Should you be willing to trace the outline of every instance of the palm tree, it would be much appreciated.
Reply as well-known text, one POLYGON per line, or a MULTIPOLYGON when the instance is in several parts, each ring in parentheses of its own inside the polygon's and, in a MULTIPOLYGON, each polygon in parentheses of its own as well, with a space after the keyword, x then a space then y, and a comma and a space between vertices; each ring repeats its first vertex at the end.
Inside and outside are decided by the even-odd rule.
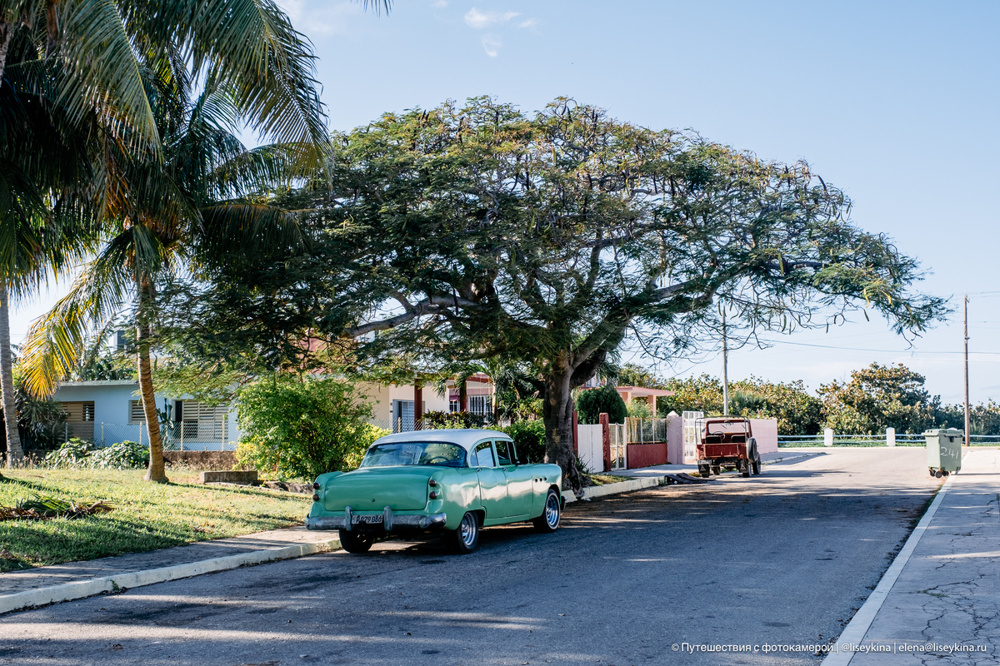
POLYGON ((0 369, 0 393, 2 397, 8 465, 15 465, 23 456, 15 412, 9 322, 9 302, 34 290, 43 279, 79 257, 91 247, 84 241, 94 228, 94 206, 88 186, 91 181, 88 156, 92 134, 60 132, 57 125, 62 119, 46 98, 52 74, 41 67, 20 67, 26 56, 31 57, 32 45, 21 35, 14 41, 12 31, 0 29, 0 64, 14 62, 0 78, 6 85, 0 86, 0 369))
MULTIPOLYGON (((250 128, 277 140, 317 148, 323 145, 326 130, 313 76, 313 54, 303 38, 271 0, 113 0, 8 0, 0 9, 0 86, 16 67, 25 72, 44 69, 57 75, 46 79, 59 84, 48 98, 60 108, 63 133, 81 131, 87 119, 96 120, 109 140, 98 167, 107 212, 128 230, 133 242, 133 277, 138 293, 139 367, 143 368, 143 349, 148 350, 148 314, 145 308, 152 285, 145 280, 166 257, 170 234, 158 239, 123 206, 144 186, 133 169, 127 182, 123 174, 134 157, 151 163, 163 162, 165 146, 160 132, 163 119, 156 114, 158 86, 148 86, 150 69, 164 81, 172 81, 182 88, 195 75, 209 72, 217 80, 224 80, 233 106, 250 128), (8 68, 11 44, 33 45, 34 52, 8 68), (117 149, 127 149, 132 154, 116 154, 117 149)), ((28 386, 37 392, 54 389, 53 370, 63 366, 51 355, 45 360, 39 357, 28 386)), ((150 383, 143 388, 143 404, 151 435, 159 432, 150 383)), ((158 436, 151 444, 150 478, 164 481, 158 436)), ((9 350, 8 300, 0 298, 0 346, 9 350)), ((88 293, 92 312, 100 312, 117 298, 88 293)), ((12 382, 8 355, 0 350, 0 374, 3 388, 12 382)), ((64 362, 76 353, 65 346, 71 336, 50 347, 64 362)), ((108 250, 121 259, 128 240, 116 235, 108 250)), ((4 269, 5 285, 10 287, 16 273, 4 269)), ((13 409, 5 392, 5 413, 13 416, 13 409)), ((65 324, 79 328, 82 321, 63 320, 65 324)), ((60 153, 49 153, 47 159, 58 160, 60 153)), ((317 150, 299 153, 317 158, 317 150)))
POLYGON ((135 322, 140 393, 149 434, 151 456, 147 480, 166 481, 151 372, 151 349, 154 344, 156 284, 172 271, 197 269, 198 251, 207 251, 227 240, 240 243, 251 252, 255 243, 271 243, 275 234, 297 229, 294 215, 266 204, 261 194, 290 174, 301 156, 301 146, 267 146, 248 151, 235 136, 241 122, 238 91, 212 74, 201 84, 180 78, 151 80, 157 88, 154 107, 158 132, 162 139, 162 159, 130 160, 126 153, 113 156, 128 196, 111 206, 111 218, 101 251, 85 265, 68 295, 46 316, 33 325, 24 348, 23 363, 27 386, 40 393, 48 392, 76 364, 89 332, 132 306, 135 322), (199 86, 202 92, 194 97, 191 92, 199 86))

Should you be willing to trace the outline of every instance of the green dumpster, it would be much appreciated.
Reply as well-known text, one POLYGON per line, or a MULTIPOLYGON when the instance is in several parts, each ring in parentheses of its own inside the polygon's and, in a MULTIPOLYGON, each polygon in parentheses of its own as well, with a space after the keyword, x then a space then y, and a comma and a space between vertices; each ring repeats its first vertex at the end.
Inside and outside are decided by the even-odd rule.
POLYGON ((962 447, 964 436, 963 431, 952 428, 946 429, 933 429, 924 432, 926 443, 928 465, 930 474, 939 478, 953 472, 957 473, 961 468, 962 447))

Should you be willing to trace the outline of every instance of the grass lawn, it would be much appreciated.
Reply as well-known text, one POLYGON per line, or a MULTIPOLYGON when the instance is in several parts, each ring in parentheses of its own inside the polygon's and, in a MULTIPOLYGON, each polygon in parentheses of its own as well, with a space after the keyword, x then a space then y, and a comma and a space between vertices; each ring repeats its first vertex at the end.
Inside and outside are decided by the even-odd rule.
POLYGON ((47 469, 4 469, 0 487, 0 505, 13 507, 19 500, 41 495, 87 504, 102 500, 114 507, 114 511, 75 519, 58 518, 38 521, 0 520, 0 572, 58 563, 146 551, 204 540, 234 536, 302 523, 311 503, 311 498, 300 494, 261 489, 196 484, 197 472, 173 470, 168 473, 172 483, 163 485, 141 481, 146 470, 135 471, 47 469))
POLYGON ((589 477, 593 486, 598 486, 630 480, 630 477, 621 476, 610 474, 590 474, 589 477))

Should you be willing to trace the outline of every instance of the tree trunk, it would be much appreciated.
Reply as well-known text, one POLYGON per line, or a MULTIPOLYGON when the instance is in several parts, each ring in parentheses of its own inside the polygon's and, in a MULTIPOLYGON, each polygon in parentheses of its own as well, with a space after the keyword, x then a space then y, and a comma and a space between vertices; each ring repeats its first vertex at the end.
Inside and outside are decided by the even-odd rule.
POLYGON ((13 31, 13 26, 3 21, 0 21, 0 81, 2 81, 7 54, 13 31))
MULTIPOLYGON (((0 393, 2 393, 7 449, 7 462, 9 466, 23 459, 23 452, 21 448, 16 419, 5 418, 6 416, 14 414, 12 368, 10 348, 9 313, 8 295, 5 281, 0 286, 0 341, 0 393), (11 434, 11 427, 9 423, 13 420, 13 438, 11 434)), ((2 85, 3 76, 8 49, 13 30, 10 24, 0 21, 0 85, 2 85)))
POLYGON ((145 480, 160 483, 167 483, 158 415, 156 408, 150 357, 150 340, 149 309, 150 305, 149 284, 140 278, 137 282, 139 303, 137 322, 137 357, 140 392, 149 441, 149 465, 145 480))
POLYGON ((12 467, 22 461, 24 457, 18 430, 18 421, 14 404, 14 390, 12 374, 12 361, 9 316, 9 295, 6 282, 0 279, 0 391, 2 395, 5 429, 7 444, 7 464, 12 467))
POLYGON ((570 380, 573 371, 567 368, 550 373, 545 378, 545 398, 543 402, 543 420, 546 432, 546 451, 545 462, 557 464, 562 468, 564 488, 568 486, 577 493, 584 487, 586 479, 578 470, 576 464, 576 456, 573 449, 573 437, 572 416, 574 407, 570 380))

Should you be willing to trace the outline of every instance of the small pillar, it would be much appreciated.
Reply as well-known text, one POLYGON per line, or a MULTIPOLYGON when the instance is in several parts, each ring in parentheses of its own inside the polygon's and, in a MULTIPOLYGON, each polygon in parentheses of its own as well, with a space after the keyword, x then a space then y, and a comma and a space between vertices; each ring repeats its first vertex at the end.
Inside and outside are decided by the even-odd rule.
POLYGON ((610 471, 612 467, 611 460, 610 425, 608 412, 599 414, 599 420, 602 430, 603 455, 604 471, 610 471))
POLYGON ((423 407, 422 392, 422 384, 418 379, 414 385, 414 430, 422 430, 423 407))
POLYGON ((577 409, 573 409, 572 416, 573 449, 575 454, 579 455, 579 446, 578 423, 578 414, 576 410, 577 409))

